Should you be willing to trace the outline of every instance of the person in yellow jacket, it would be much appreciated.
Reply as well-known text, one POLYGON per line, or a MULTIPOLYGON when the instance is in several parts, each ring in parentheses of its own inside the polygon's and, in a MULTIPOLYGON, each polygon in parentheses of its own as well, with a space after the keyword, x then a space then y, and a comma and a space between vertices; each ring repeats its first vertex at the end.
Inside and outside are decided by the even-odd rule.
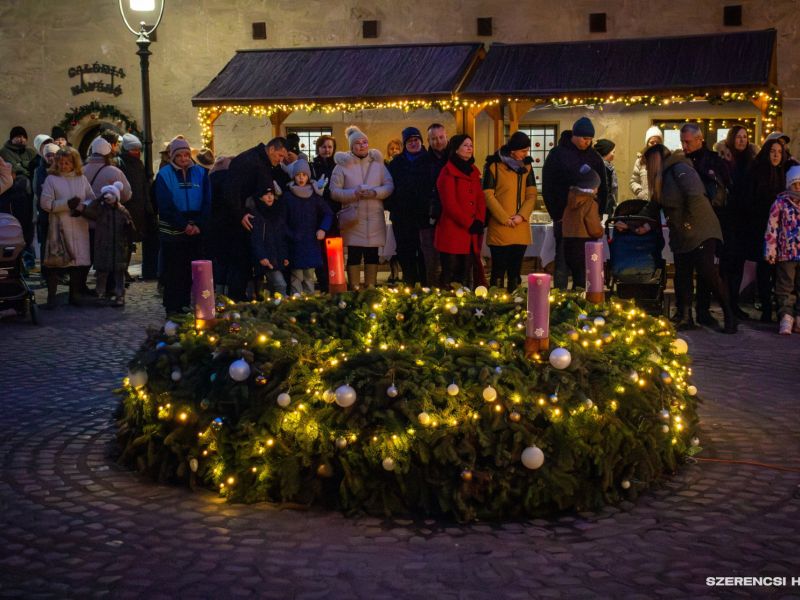
POLYGON ((521 284, 521 267, 526 247, 532 242, 529 217, 534 208, 537 197, 537 189, 530 155, 531 139, 523 132, 517 130, 496 153, 488 157, 484 168, 483 185, 488 217, 488 230, 487 241, 491 254, 491 268, 490 285, 502 287, 505 279, 510 292, 521 284))

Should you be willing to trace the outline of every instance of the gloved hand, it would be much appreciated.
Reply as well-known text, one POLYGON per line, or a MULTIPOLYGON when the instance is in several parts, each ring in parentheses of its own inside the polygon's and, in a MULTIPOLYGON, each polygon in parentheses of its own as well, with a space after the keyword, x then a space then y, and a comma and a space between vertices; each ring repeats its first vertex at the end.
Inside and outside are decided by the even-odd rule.
POLYGON ((479 234, 483 233, 484 227, 483 223, 479 220, 475 219, 470 226, 468 230, 470 234, 479 234))
POLYGON ((324 189, 328 182, 328 179, 324 173, 316 182, 318 189, 324 189))
POLYGON ((77 209, 77 208, 81 201, 78 197, 71 197, 67 202, 68 207, 73 210, 77 209))

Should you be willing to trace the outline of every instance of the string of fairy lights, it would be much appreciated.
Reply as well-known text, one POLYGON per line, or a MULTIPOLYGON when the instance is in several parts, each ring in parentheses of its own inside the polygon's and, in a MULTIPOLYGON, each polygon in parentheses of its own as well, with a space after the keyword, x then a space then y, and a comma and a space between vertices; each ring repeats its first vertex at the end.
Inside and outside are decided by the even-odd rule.
MULTIPOLYGON (((587 95, 540 98, 513 97, 486 99, 472 99, 457 97, 434 99, 401 99, 397 100, 278 103, 240 105, 236 104, 224 104, 200 107, 197 111, 204 145, 213 144, 213 129, 215 120, 223 114, 247 116, 268 120, 272 115, 300 111, 325 114, 340 113, 353 113, 365 110, 377 110, 394 109, 406 112, 435 109, 445 112, 463 109, 483 109, 497 106, 502 103, 533 102, 533 110, 587 107, 599 110, 616 106, 665 107, 690 103, 703 102, 713 106, 736 102, 750 102, 761 105, 761 130, 768 133, 775 130, 781 113, 782 101, 779 89, 746 91, 725 91, 721 93, 701 92, 674 93, 669 95, 651 94, 592 96, 587 95)), ((743 120, 731 117, 727 121, 736 122, 743 120)), ((744 119, 755 124, 755 119, 744 119)), ((748 130, 754 136, 755 130, 748 130)), ((706 119, 712 121, 721 119, 706 119)))

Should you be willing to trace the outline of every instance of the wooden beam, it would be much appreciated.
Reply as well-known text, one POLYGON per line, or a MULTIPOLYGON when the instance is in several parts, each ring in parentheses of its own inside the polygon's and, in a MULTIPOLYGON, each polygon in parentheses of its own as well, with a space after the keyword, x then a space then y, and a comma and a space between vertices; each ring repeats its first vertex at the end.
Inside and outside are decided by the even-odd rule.
POLYGON ((509 113, 509 132, 512 134, 519 130, 519 123, 522 117, 534 106, 535 102, 531 101, 513 101, 508 103, 509 113))
POLYGON ((493 121, 493 144, 492 148, 497 149, 504 144, 504 133, 503 110, 502 106, 498 104, 494 105, 487 105, 482 108, 493 121))
POLYGON ((476 107, 462 107, 457 110, 455 114, 458 133, 466 134, 475 139, 475 119, 480 110, 476 107))

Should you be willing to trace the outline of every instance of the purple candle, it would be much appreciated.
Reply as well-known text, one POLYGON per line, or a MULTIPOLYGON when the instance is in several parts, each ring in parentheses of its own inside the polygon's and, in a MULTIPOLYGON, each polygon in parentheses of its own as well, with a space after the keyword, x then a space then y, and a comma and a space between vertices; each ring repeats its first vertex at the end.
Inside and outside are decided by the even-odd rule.
POLYGON ((196 319, 204 321, 214 320, 215 316, 215 300, 212 261, 208 260, 196 260, 192 262, 192 294, 195 306, 195 315, 196 319))
POLYGON ((586 292, 588 301, 595 303, 600 303, 604 301, 604 247, 602 241, 590 241, 585 243, 586 292))
POLYGON ((550 313, 549 296, 551 284, 551 277, 549 274, 533 273, 528 275, 528 307, 526 337, 535 340, 545 340, 549 339, 549 327, 550 313))

